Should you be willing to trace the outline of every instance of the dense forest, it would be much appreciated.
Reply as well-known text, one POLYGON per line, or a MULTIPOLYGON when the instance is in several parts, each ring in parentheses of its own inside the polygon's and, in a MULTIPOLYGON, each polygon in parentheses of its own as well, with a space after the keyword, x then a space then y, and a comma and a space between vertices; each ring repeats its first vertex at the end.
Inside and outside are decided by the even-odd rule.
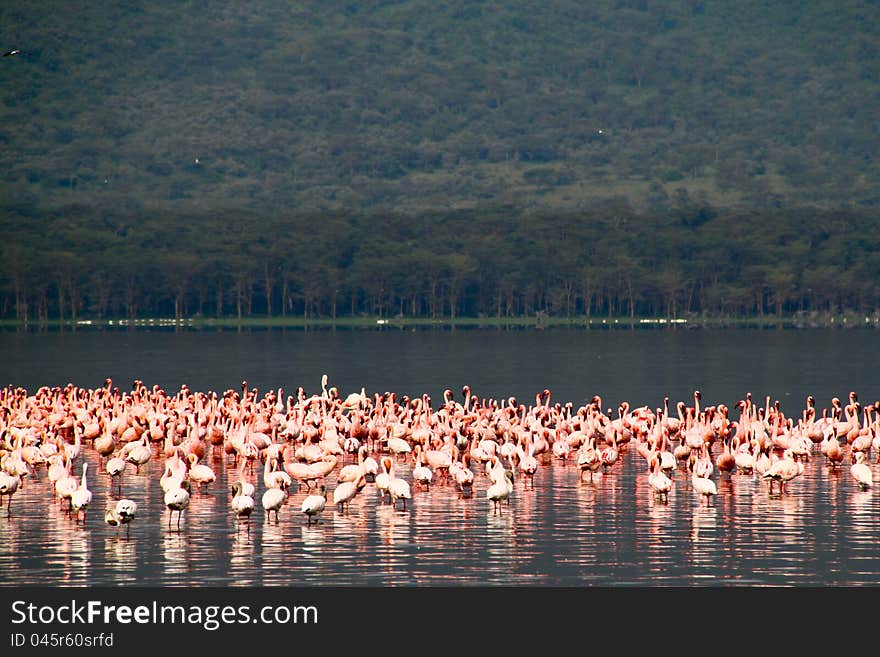
POLYGON ((35 321, 117 317, 428 317, 755 316, 878 311, 880 169, 872 159, 880 149, 880 4, 866 0, 741 0, 617 0, 498 3, 458 0, 250 2, 207 0, 104 3, 69 0, 0 5, 0 47, 21 51, 0 61, 0 319, 35 321))
POLYGON ((418 222, 405 215, 361 215, 271 216, 255 213, 156 215, 97 213, 91 207, 68 207, 52 215, 29 216, 27 208, 5 209, 1 232, 17 239, 2 245, 3 286, 0 290, 0 315, 31 320, 124 317, 358 317, 516 317, 540 314, 563 317, 736 316, 858 313, 876 318, 880 293, 880 216, 868 211, 731 212, 717 214, 701 209, 651 220, 612 210, 594 215, 553 214, 530 216, 527 222, 507 211, 464 211, 423 216, 418 222))

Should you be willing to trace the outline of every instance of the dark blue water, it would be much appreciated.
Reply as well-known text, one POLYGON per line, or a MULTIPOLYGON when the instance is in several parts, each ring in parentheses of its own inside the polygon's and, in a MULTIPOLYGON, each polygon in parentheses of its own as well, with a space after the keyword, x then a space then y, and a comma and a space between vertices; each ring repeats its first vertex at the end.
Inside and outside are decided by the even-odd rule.
MULTIPOLYGON (((643 461, 631 448, 611 473, 580 482, 578 468, 557 461, 541 466, 533 490, 517 478, 510 505, 496 515, 484 495, 488 480, 479 476, 473 498, 463 500, 449 484, 416 491, 408 511, 391 509, 369 484, 346 514, 328 509, 321 524, 309 527, 298 510, 306 491, 292 494, 277 525, 255 514, 249 530, 238 529, 228 507, 231 464, 218 452, 207 461, 220 475, 207 494, 195 495, 179 531, 169 529, 158 480, 162 463, 158 453, 141 474, 127 473, 122 491, 142 506, 128 538, 103 524, 103 507, 109 497, 106 474, 89 477, 95 498, 84 527, 77 527, 52 503, 44 469, 14 497, 11 517, 0 516, 0 584, 294 585, 299 584, 408 585, 441 584, 591 585, 876 584, 880 579, 876 548, 880 533, 880 503, 877 492, 857 490, 847 468, 830 472, 817 454, 783 496, 768 496, 766 484, 751 475, 714 476, 720 493, 708 509, 695 495, 685 474, 679 472, 668 505, 652 501, 643 461)), ((438 402, 447 387, 459 394, 464 383, 480 396, 514 397, 527 402, 546 387, 555 402, 580 404, 599 393, 606 408, 624 400, 659 407, 664 396, 689 401, 698 387, 706 404, 724 403, 731 407, 750 390, 761 403, 768 394, 797 418, 807 393, 815 395, 819 408, 855 389, 866 402, 880 398, 880 335, 873 331, 679 330, 662 331, 480 330, 436 331, 339 331, 321 331, 0 333, 0 385, 95 387, 109 376, 124 391, 135 378, 176 391, 184 382, 193 390, 239 389, 243 379, 261 390, 304 386, 309 394, 319 392, 322 373, 344 394, 354 391, 430 394, 438 402)), ((98 465, 94 453, 84 449, 93 473, 98 465)), ((408 479, 411 464, 399 466, 408 479)), ((261 473, 254 474, 261 495, 261 473)))

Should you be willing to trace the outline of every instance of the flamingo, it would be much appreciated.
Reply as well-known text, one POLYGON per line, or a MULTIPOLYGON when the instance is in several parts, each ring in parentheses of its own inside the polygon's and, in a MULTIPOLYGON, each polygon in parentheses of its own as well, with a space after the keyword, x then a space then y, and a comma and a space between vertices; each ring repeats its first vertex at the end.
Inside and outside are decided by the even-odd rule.
POLYGON ((367 449, 362 444, 357 451, 357 456, 358 462, 355 464, 350 464, 342 467, 337 477, 337 482, 355 482, 359 480, 361 476, 367 477, 367 470, 365 464, 365 460, 367 449))
POLYGON ((426 448, 423 453, 429 467, 439 475, 444 481, 448 480, 449 474, 449 470, 452 464, 451 443, 438 449, 436 447, 443 444, 439 439, 435 439, 434 445, 435 449, 430 449, 426 448))
POLYGON ((602 465, 603 471, 607 472, 608 468, 612 467, 617 461, 619 457, 619 451, 617 445, 616 432, 613 436, 611 445, 604 447, 600 452, 600 458, 602 465))
POLYGON ((363 466, 366 479, 367 482, 375 482, 376 478, 379 473, 379 464, 372 456, 366 456, 363 461, 363 466))
POLYGON ((513 472, 502 468, 503 474, 496 475, 492 485, 488 487, 485 498, 493 503, 493 512, 500 512, 502 503, 507 500, 509 504, 509 498, 513 490, 513 472))
POLYGON ((470 460, 470 455, 466 453, 462 456, 462 461, 453 461, 450 470, 454 480, 458 486, 460 491, 463 496, 470 496, 472 493, 472 489, 475 477, 474 472, 469 468, 470 460))
POLYGON ((255 504, 253 497, 253 490, 249 493, 244 490, 244 482, 239 481, 234 483, 232 487, 233 497, 230 503, 230 507, 236 517, 237 528, 243 518, 248 521, 248 530, 250 526, 250 516, 253 511, 255 504))
POLYGON ((233 484, 232 490, 233 498, 236 494, 236 490, 235 486, 238 485, 237 494, 247 496, 253 499, 255 495, 255 487, 253 483, 247 481, 244 474, 244 470, 246 469, 246 462, 241 460, 239 468, 239 480, 233 484))
POLYGON ((366 486, 366 479, 365 475, 361 475, 359 479, 355 482, 347 481, 340 483, 333 492, 333 504, 344 511, 349 507, 351 500, 366 486))
POLYGON ((338 462, 338 460, 336 456, 332 454, 324 454, 320 460, 310 464, 311 473, 310 477, 306 479, 307 482, 313 480, 322 479, 329 475, 335 468, 338 462))
POLYGON ((211 467, 198 463, 198 456, 193 453, 187 453, 187 461, 189 464, 188 477, 196 486, 200 490, 216 480, 216 475, 211 467))
POLYGON ((160 486, 165 493, 180 487, 180 483, 187 478, 187 474, 186 463, 179 456, 175 456, 165 461, 165 468, 160 479, 160 486))
POLYGON ((388 492, 396 509, 397 501, 402 499, 404 510, 406 510, 406 501, 411 498, 411 490, 408 482, 401 478, 395 476, 393 461, 388 473, 389 477, 388 492))
POLYGON ((118 527, 124 525, 126 526, 126 536, 129 536, 130 528, 130 524, 134 519, 136 515, 138 507, 135 501, 126 498, 118 500, 115 505, 108 506, 105 512, 104 521, 111 526, 118 527))
POLYGON ((7 515, 11 515, 11 503, 12 497, 19 487, 20 481, 19 476, 10 474, 6 472, 0 471, 0 508, 2 508, 2 498, 7 496, 7 515))
POLYGON ((75 461, 81 453, 82 447, 81 439, 83 434, 79 428, 78 424, 74 424, 74 431, 75 441, 73 445, 64 442, 63 448, 66 455, 71 462, 75 461))
POLYGON ((723 450, 717 459, 717 465, 719 472, 732 472, 736 465, 736 457, 732 451, 729 443, 725 440, 723 443, 723 450))
POLYGON ((63 503, 64 499, 68 501, 68 513, 71 508, 71 500, 73 493, 79 488, 79 481, 72 474, 69 469, 70 465, 68 462, 66 474, 58 479, 55 483, 55 492, 59 499, 59 506, 63 503))
POLYGON ((264 467, 263 481, 266 488, 279 488, 288 489, 292 484, 292 478, 286 471, 277 469, 277 458, 267 458, 264 467))
POLYGON ((711 497, 717 495, 717 487, 713 480, 704 477, 700 477, 695 472, 692 476, 692 484, 695 491, 702 496, 705 496, 707 501, 707 507, 711 501, 711 497))
POLYGON ((694 463, 693 468, 693 472, 696 476, 709 479, 714 473, 714 466, 710 458, 708 445, 703 443, 700 449, 701 449, 702 454, 694 463))
POLYGON ((139 468, 150 460, 152 456, 152 451, 147 441, 147 436, 144 434, 139 443, 131 442, 123 449, 122 456, 128 462, 136 465, 136 474, 139 473, 139 468))
POLYGON ((425 489, 429 489, 433 479, 433 472, 427 465, 427 459, 422 450, 421 445, 417 445, 415 453, 415 464, 412 470, 413 480, 424 487, 425 489))
POLYGON ((537 471, 538 466, 538 462, 535 456, 531 441, 527 441, 527 450, 519 446, 519 468, 524 477, 526 482, 530 484, 534 489, 534 476, 537 471))
POLYGON ((53 496, 55 496, 55 485, 59 479, 68 476, 69 473, 67 464, 64 455, 57 453, 47 459, 48 466, 47 471, 47 476, 49 481, 52 486, 53 496))
POLYGON ((755 467, 755 457, 750 448, 750 444, 747 442, 741 444, 736 450, 734 454, 734 460, 736 468, 741 472, 745 474, 751 474, 755 467))
POLYGON ((191 497, 191 485, 189 480, 185 479, 176 479, 172 480, 175 484, 165 494, 163 500, 165 505, 169 510, 168 528, 170 529, 174 511, 178 512, 177 525, 178 532, 180 529, 180 521, 182 513, 189 505, 191 497))
POLYGON ((366 396, 364 387, 362 387, 360 393, 350 393, 341 404, 341 409, 344 411, 348 410, 349 411, 359 410, 363 407, 366 407, 369 403, 369 398, 366 396))
POLYGON ((388 494, 388 490, 390 482, 390 473, 393 463, 391 459, 387 457, 382 457, 382 472, 376 475, 375 479, 376 489, 380 492, 382 501, 384 502, 386 494, 388 494))
POLYGON ((775 462, 763 476, 763 478, 769 480, 771 495, 773 488, 773 482, 776 481, 780 483, 780 494, 785 492, 785 484, 789 482, 799 475, 803 473, 804 469, 803 463, 799 461, 795 461, 790 450, 786 450, 781 459, 775 462))
POLYGON ((821 446, 821 450, 827 460, 830 467, 834 468, 842 462, 844 458, 844 453, 838 440, 834 434, 833 428, 826 433, 821 446))
POLYGON ((653 460, 653 466, 651 474, 649 474, 648 481, 653 491, 654 496, 659 497, 664 501, 668 501, 668 493, 672 490, 673 481, 663 472, 659 459, 653 460))
POLYGON ((412 447, 410 445, 405 439, 398 437, 390 437, 386 443, 388 448, 395 456, 399 457, 407 455, 412 451, 412 447))
POLYGON ((267 520, 269 520, 271 512, 275 511, 275 519, 276 525, 279 521, 279 511, 287 499, 287 493, 285 489, 281 488, 268 488, 263 494, 261 500, 262 506, 266 513, 267 520))
POLYGON ((593 479, 593 473, 597 471, 602 467, 602 463, 600 455, 595 448, 595 440, 591 438, 589 442, 583 444, 578 451, 578 465, 580 469, 580 475, 579 479, 582 479, 585 472, 589 472, 591 482, 593 479))
POLYGON ((121 495, 121 480, 125 469, 126 461, 119 456, 114 456, 107 460, 105 466, 105 470, 112 480, 110 486, 112 490, 113 481, 116 480, 119 494, 121 495))
POLYGON ((307 496, 303 501, 301 508, 301 512, 307 516, 309 526, 313 517, 316 517, 316 522, 320 522, 317 517, 324 511, 326 505, 327 491, 326 487, 323 483, 319 488, 319 493, 307 496))
POLYGON ((865 490, 872 487, 873 483, 873 478, 871 468, 867 463, 868 457, 865 452, 854 452, 853 456, 855 463, 851 466, 850 471, 860 490, 865 490))
POLYGON ((571 448, 567 440, 557 438, 552 444, 551 450, 554 456, 564 461, 569 460, 571 448))
POLYGON ((767 452, 759 449, 759 451, 755 459, 755 463, 754 468, 757 473, 763 477, 770 469, 773 464, 772 460, 767 452))
POLYGON ((92 500, 92 492, 88 489, 87 482, 87 474, 88 464, 84 463, 82 467, 82 475, 80 484, 76 491, 74 491, 70 498, 71 509, 76 512, 76 521, 79 522, 81 514, 84 523, 86 511, 92 500))

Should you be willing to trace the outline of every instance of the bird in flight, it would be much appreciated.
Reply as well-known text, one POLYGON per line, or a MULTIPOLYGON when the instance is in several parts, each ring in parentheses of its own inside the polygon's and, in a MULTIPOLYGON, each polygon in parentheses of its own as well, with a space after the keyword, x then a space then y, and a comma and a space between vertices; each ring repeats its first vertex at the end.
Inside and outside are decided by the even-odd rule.
POLYGON ((6 57, 15 55, 20 54, 21 51, 18 49, 13 49, 4 53, 3 56, 6 57))

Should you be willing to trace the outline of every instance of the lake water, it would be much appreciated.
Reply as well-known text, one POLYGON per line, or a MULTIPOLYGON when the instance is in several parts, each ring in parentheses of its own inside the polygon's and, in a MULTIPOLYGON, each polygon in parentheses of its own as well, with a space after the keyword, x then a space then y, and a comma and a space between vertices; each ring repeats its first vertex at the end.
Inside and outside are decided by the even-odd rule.
MULTIPOLYGON (((0 585, 401 585, 731 585, 851 585, 880 583, 876 546, 880 535, 880 493, 858 490, 847 468, 829 472, 818 454, 782 496, 768 496, 767 485, 752 475, 715 475, 719 495, 707 509, 680 470, 667 505, 652 501, 643 461, 631 447, 611 472, 581 483, 577 466, 556 461, 540 467, 532 490, 518 477, 510 503, 497 515, 485 498, 486 477, 478 477, 473 498, 462 499, 452 485, 433 485, 429 491, 416 490, 407 512, 381 503, 371 483, 344 514, 328 508, 321 524, 308 526, 298 510, 306 491, 293 493, 275 525, 255 513, 249 530, 238 528, 228 508, 229 480, 237 474, 219 451, 207 460, 219 475, 206 494, 195 494, 179 530, 169 528, 158 480, 162 462, 157 456, 138 474, 127 471, 122 492, 142 505, 128 537, 103 524, 103 506, 109 495, 106 475, 89 476, 94 498, 84 526, 77 526, 52 503, 44 469, 13 497, 11 518, 0 512, 0 585)), ((703 404, 733 404, 749 390, 761 405, 766 394, 778 399, 787 415, 798 417, 809 393, 821 408, 854 389, 866 403, 880 398, 880 334, 870 330, 616 330, 460 330, 386 331, 96 331, 32 333, 0 332, 0 385, 96 387, 108 376, 125 391, 136 378, 174 392, 183 382, 193 390, 239 389, 243 378, 262 391, 282 387, 290 394, 301 384, 309 394, 319 392, 322 373, 344 394, 354 391, 430 394, 437 404, 445 387, 459 393, 465 383, 480 397, 515 397, 528 404, 546 387, 555 402, 581 404, 597 393, 607 408, 627 399, 634 406, 692 400, 695 388, 703 392, 703 404)), ((84 450, 93 475, 98 465, 93 451, 84 450)), ((875 482, 880 475, 872 452, 875 482)), ((407 479, 411 465, 399 465, 407 479)))

